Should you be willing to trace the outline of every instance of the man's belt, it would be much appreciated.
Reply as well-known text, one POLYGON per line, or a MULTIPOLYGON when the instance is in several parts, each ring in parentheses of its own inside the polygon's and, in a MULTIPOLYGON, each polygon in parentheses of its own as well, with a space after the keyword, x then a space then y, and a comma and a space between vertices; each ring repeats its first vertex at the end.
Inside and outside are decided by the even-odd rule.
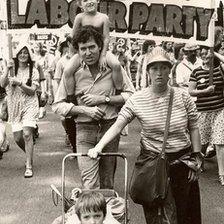
POLYGON ((85 122, 80 122, 82 121, 79 122, 78 120, 77 124, 81 124, 92 125, 103 125, 111 123, 114 123, 115 122, 117 118, 111 118, 113 119, 109 119, 105 120, 107 119, 94 120, 85 122))

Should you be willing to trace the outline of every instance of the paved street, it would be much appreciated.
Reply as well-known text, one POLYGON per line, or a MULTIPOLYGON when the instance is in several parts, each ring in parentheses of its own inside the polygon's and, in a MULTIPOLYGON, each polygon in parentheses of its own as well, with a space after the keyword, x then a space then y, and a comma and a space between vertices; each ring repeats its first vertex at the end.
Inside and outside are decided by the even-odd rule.
MULTIPOLYGON (((51 112, 48 112, 47 117, 39 122, 40 132, 40 137, 35 145, 34 168, 34 177, 30 179, 23 178, 25 159, 24 154, 12 140, 10 150, 6 153, 0 163, 0 190, 1 194, 0 201, 0 224, 50 224, 56 217, 60 215, 60 206, 56 207, 52 204, 50 184, 53 184, 60 188, 61 163, 63 156, 72 151, 64 146, 64 133, 58 117, 51 112)), ((207 161, 205 166, 206 170, 201 176, 200 180, 202 204, 203 224, 224 224, 224 188, 218 183, 217 172, 217 167, 215 158, 207 161)), ((120 145, 120 152, 127 153, 129 164, 129 177, 131 172, 135 158, 138 153, 139 133, 140 129, 136 120, 129 127, 129 135, 126 137, 122 137, 120 145)), ((77 164, 75 159, 70 159, 67 164, 66 181, 67 189, 68 194, 72 186, 80 186, 79 175, 77 164)), ((129 208, 131 223, 136 224, 145 224, 141 207, 130 202, 129 208)), ((116 189, 121 196, 124 191, 123 187, 123 161, 119 159, 116 178, 116 189)), ((8 129, 10 140, 12 139, 11 131, 8 129)))

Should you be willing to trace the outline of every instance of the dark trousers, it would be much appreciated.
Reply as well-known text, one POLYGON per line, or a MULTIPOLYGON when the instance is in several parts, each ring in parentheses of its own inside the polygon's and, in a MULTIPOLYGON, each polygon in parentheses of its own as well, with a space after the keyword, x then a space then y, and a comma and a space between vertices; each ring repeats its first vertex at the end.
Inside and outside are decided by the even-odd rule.
POLYGON ((72 118, 65 118, 65 125, 66 133, 68 136, 70 142, 72 146, 73 152, 76 152, 76 124, 74 120, 74 118, 70 117, 72 118))
MULTIPOLYGON (((167 197, 165 204, 164 203, 165 214, 170 222, 172 224, 201 224, 201 216, 200 197, 200 193, 199 188, 198 181, 192 182, 189 183, 188 177, 189 169, 185 164, 180 163, 175 165, 170 166, 170 190, 167 197), (177 220, 175 220, 174 216, 174 212, 176 212, 177 220), (173 203, 174 203, 176 208, 173 208, 173 203), (177 211, 172 211, 174 209, 177 211)), ((158 218, 158 208, 148 208, 147 206, 143 206, 144 211, 147 224, 155 224, 159 223, 163 224, 168 223, 164 217, 164 221, 158 218)), ((172 161, 180 157, 179 153, 173 153, 168 156, 168 160, 172 161)))

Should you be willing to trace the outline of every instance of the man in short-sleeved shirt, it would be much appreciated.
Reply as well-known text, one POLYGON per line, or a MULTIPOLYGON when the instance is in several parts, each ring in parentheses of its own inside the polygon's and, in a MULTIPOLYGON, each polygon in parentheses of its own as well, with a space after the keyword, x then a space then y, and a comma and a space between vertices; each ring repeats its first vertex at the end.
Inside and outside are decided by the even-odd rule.
POLYGON ((198 46, 194 45, 186 44, 183 50, 186 56, 187 57, 184 57, 182 61, 177 65, 176 70, 176 83, 180 85, 181 87, 185 87, 187 90, 188 88, 191 72, 192 74, 193 70, 201 66, 202 64, 202 60, 196 56, 196 51, 198 48, 198 46))

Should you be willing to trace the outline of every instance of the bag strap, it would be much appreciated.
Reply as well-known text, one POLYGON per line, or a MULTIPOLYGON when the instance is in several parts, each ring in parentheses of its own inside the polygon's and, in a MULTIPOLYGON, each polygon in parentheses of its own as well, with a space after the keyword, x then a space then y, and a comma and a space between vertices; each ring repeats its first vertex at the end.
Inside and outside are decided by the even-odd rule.
POLYGON ((164 138, 162 148, 161 154, 164 155, 165 155, 165 149, 168 136, 168 133, 170 124, 170 120, 172 111, 173 99, 174 94, 174 90, 171 86, 170 95, 168 107, 168 109, 166 123, 165 127, 164 138))
POLYGON ((194 70, 188 66, 188 65, 183 62, 181 63, 186 67, 192 72, 194 70))

